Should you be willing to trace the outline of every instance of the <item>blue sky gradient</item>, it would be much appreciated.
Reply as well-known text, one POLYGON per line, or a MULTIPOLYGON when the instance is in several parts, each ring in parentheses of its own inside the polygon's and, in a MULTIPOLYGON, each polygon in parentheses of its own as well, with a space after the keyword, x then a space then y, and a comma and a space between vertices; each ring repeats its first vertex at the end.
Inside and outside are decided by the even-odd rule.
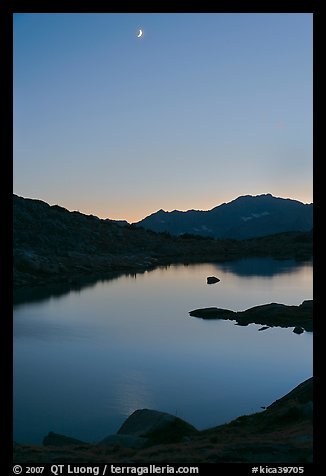
POLYGON ((161 208, 167 210, 208 209, 245 194, 271 193, 276 196, 293 198, 308 203, 313 201, 312 139, 312 14, 293 13, 267 14, 232 13, 130 14, 51 14, 14 14, 14 193, 98 216, 136 221, 161 208), (143 28, 144 37, 137 39, 137 28, 143 28))

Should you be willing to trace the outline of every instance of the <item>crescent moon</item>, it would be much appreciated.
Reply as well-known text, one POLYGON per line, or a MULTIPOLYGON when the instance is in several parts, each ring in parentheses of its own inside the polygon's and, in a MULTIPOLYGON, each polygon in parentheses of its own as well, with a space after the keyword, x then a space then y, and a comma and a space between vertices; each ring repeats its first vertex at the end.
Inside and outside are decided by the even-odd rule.
POLYGON ((142 29, 139 29, 139 31, 137 35, 137 39, 138 38, 142 37, 143 33, 142 29))

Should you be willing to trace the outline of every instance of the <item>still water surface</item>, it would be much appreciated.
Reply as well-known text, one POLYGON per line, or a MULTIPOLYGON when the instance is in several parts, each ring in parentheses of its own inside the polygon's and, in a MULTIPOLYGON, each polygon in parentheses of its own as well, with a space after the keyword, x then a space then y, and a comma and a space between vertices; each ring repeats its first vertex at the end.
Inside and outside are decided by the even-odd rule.
POLYGON ((223 264, 175 265, 132 276, 122 276, 114 280, 102 281, 78 291, 71 291, 61 296, 14 305, 14 439, 22 443, 40 443, 49 430, 88 441, 97 441, 117 431, 125 419, 136 409, 147 408, 165 411, 185 419, 201 430, 226 422, 243 414, 259 411, 312 375, 312 333, 294 334, 292 329, 272 328, 258 333, 259 325, 239 326, 230 321, 207 321, 190 317, 188 312, 197 308, 214 306, 234 310, 243 310, 256 305, 274 302, 296 305, 307 299, 312 299, 312 264, 296 264, 291 261, 278 262, 271 259, 247 259, 223 264), (206 285, 206 277, 211 275, 219 277, 221 281, 213 285, 206 285))

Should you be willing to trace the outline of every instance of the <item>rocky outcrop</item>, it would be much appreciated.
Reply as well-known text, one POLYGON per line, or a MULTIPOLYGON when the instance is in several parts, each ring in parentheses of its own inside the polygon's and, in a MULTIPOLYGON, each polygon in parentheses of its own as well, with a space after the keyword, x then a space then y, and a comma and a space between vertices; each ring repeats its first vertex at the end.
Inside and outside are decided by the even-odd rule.
POLYGON ((188 436, 193 435, 197 432, 196 428, 179 418, 170 414, 148 409, 140 409, 131 414, 118 431, 118 435, 133 435, 147 438, 149 444, 168 443, 177 442, 188 436))
POLYGON ((304 329, 300 326, 296 326, 293 330, 294 333, 298 334, 302 334, 304 331, 304 329))
POLYGON ((256 306, 247 310, 235 312, 233 311, 214 307, 208 308, 197 309, 190 312, 190 316, 198 317, 204 319, 212 319, 235 320, 238 325, 245 326, 252 323, 263 325, 270 327, 278 326, 279 327, 293 327, 297 329, 295 332, 300 334, 299 328, 307 331, 313 331, 313 300, 308 300, 297 306, 291 306, 282 304, 274 303, 256 306))
POLYGON ((283 407, 288 405, 289 402, 295 402, 299 404, 305 404, 313 400, 313 377, 312 377, 301 383, 288 393, 282 397, 273 402, 268 408, 270 410, 274 410, 274 409, 283 407))
POLYGON ((220 281, 220 279, 214 276, 209 276, 211 277, 207 277, 207 284, 212 284, 216 283, 220 281))
POLYGON ((44 437, 43 441, 43 445, 46 446, 65 446, 78 445, 82 445, 87 444, 87 443, 77 439, 63 435, 52 432, 49 432, 47 436, 44 437))

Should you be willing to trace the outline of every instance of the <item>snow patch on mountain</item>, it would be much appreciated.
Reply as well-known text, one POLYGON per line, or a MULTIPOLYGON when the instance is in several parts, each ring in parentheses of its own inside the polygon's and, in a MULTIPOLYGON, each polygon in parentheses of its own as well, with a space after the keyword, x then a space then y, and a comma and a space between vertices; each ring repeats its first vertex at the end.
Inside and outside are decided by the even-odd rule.
POLYGON ((265 216, 270 215, 270 212, 265 211, 261 213, 252 213, 250 214, 252 215, 248 216, 241 217, 242 220, 245 221, 245 222, 254 218, 259 218, 265 216))

